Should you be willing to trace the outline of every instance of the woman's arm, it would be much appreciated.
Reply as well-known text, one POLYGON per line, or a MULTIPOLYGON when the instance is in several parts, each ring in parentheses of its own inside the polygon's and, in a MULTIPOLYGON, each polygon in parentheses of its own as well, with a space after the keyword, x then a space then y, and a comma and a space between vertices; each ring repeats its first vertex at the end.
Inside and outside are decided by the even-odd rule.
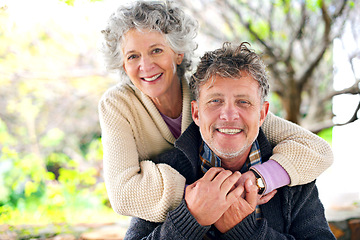
POLYGON ((149 221, 158 222, 164 221, 167 213, 179 205, 183 197, 185 182, 185 178, 174 169, 168 165, 164 164, 156 164, 151 161, 139 161, 145 158, 151 151, 156 152, 160 152, 171 146, 161 135, 157 129, 151 118, 136 97, 130 100, 120 96, 111 96, 120 91, 114 91, 109 93, 99 102, 99 113, 102 132, 104 177, 109 198, 112 207, 117 214, 135 216, 149 221))
POLYGON ((283 169, 288 173, 291 181, 290 186, 305 184, 314 180, 333 163, 333 154, 331 148, 327 142, 318 136, 299 126, 284 119, 280 118, 269 112, 262 126, 263 131, 270 142, 274 146, 273 155, 269 158, 280 164, 283 169))

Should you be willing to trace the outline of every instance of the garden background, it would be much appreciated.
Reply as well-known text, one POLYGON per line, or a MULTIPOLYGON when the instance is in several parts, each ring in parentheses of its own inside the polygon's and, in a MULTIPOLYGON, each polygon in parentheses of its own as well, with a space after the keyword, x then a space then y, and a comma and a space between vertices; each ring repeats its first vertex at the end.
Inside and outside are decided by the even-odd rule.
MULTIPOLYGON (((99 50, 101 43, 101 32, 108 17, 122 1, 110 0, 95 1, 91 0, 0 0, 0 224, 12 225, 62 223, 71 224, 84 223, 117 222, 128 218, 114 214, 109 203, 102 175, 102 157, 101 134, 98 118, 97 105, 100 97, 107 89, 118 81, 116 74, 108 73, 104 67, 99 50)), ((223 41, 249 41, 257 52, 262 52, 272 77, 270 102, 274 113, 297 123, 318 134, 331 144, 334 150, 335 162, 318 180, 320 196, 326 208, 329 220, 347 217, 352 214, 359 217, 360 181, 360 158, 357 152, 360 132, 359 110, 360 102, 359 80, 360 76, 360 27, 359 1, 310 0, 306 1, 274 0, 262 5, 259 1, 220 1, 202 0, 194 1, 178 0, 187 12, 194 14, 200 22, 199 47, 196 53, 198 58, 205 51, 219 47, 223 41)))

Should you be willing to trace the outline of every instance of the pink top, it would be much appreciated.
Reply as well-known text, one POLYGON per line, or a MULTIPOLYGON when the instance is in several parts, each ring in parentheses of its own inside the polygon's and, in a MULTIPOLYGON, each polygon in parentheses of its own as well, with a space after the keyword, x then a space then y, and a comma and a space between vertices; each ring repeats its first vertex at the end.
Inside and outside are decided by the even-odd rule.
POLYGON ((160 114, 166 123, 169 129, 173 135, 176 139, 181 135, 181 129, 182 113, 178 118, 174 119, 169 117, 165 115, 160 112, 160 114))

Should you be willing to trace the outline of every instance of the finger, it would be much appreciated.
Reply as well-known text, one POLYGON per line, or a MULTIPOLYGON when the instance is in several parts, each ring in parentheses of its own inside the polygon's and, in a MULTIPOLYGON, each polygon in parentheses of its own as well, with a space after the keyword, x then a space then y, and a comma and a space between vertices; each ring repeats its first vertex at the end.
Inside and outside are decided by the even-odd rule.
POLYGON ((258 205, 264 204, 271 200, 275 195, 277 192, 277 190, 273 190, 273 191, 265 195, 261 196, 261 197, 258 201, 258 205))
POLYGON ((188 185, 185 189, 185 196, 191 192, 196 186, 198 181, 197 181, 192 184, 188 185))
POLYGON ((212 182, 214 185, 214 187, 218 187, 220 189, 221 186, 225 181, 226 180, 233 174, 230 170, 225 170, 221 171, 216 175, 212 181, 212 182))
POLYGON ((253 208, 255 208, 257 204, 258 187, 252 183, 253 182, 249 179, 245 181, 246 196, 246 200, 250 205, 253 208))
POLYGON ((242 185, 237 186, 234 190, 233 190, 228 193, 226 197, 226 201, 231 205, 232 204, 238 200, 238 198, 240 198, 242 193, 243 193, 245 189, 244 188, 242 185))
POLYGON ((212 181, 220 172, 225 171, 223 168, 215 167, 213 167, 209 169, 204 175, 204 176, 200 179, 208 181, 212 181))
POLYGON ((233 173, 223 181, 220 187, 221 191, 222 192, 228 194, 228 193, 235 185, 238 180, 241 176, 241 173, 237 171, 233 173))

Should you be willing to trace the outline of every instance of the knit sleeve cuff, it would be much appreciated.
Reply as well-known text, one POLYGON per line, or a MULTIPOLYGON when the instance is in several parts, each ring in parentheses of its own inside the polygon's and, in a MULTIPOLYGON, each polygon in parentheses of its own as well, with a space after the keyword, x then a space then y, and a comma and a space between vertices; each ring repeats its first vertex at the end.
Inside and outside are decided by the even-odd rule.
POLYGON ((182 200, 182 201, 178 207, 169 213, 169 218, 172 222, 175 228, 184 238, 185 239, 202 239, 203 237, 210 228, 210 226, 203 226, 199 224, 190 212, 187 207, 185 200, 182 200))
POLYGON ((235 240, 238 239, 250 239, 253 237, 257 230, 259 226, 259 224, 255 216, 255 210, 253 213, 249 215, 233 228, 224 234, 222 235, 221 239, 235 240))

